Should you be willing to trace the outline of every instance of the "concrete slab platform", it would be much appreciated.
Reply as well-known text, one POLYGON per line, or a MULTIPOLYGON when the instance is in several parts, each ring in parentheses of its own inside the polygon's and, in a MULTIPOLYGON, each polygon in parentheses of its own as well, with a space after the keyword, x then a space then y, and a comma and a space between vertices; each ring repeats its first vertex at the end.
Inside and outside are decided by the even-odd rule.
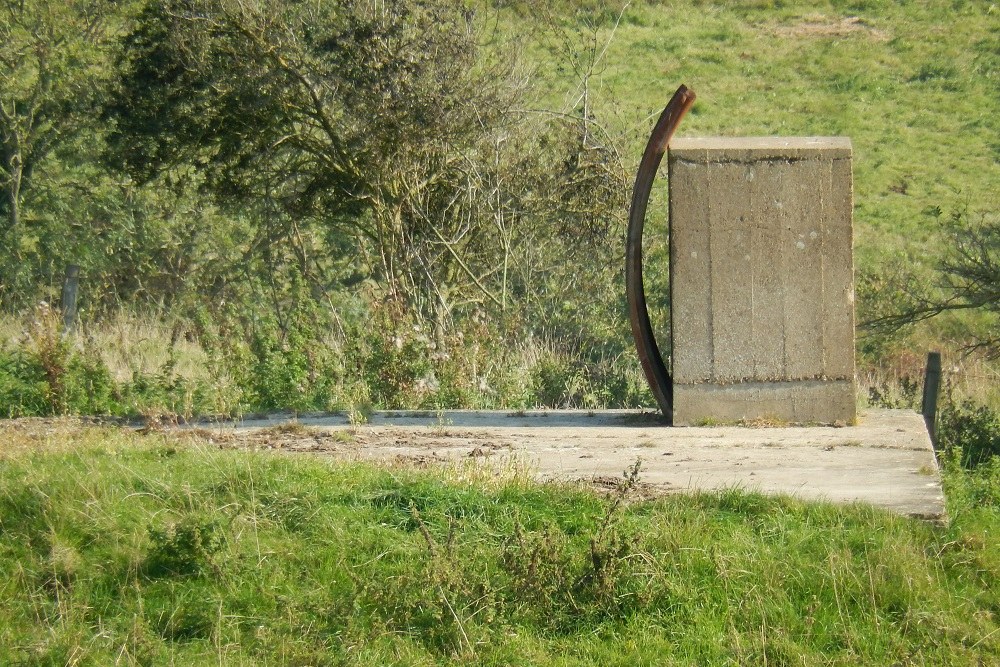
POLYGON ((355 460, 398 460, 428 463, 475 459, 491 465, 515 459, 528 463, 539 479, 599 481, 617 478, 638 459, 642 460, 640 481, 667 492, 736 488, 845 503, 862 501, 909 516, 940 521, 945 515, 939 468, 921 415, 904 410, 870 410, 862 414, 858 425, 842 427, 769 427, 723 426, 676 428, 664 427, 654 413, 635 411, 553 411, 516 412, 460 411, 426 412, 375 412, 365 424, 352 424, 343 415, 301 416, 294 420, 285 415, 198 427, 200 434, 234 446, 260 446, 290 452, 311 452, 355 460))

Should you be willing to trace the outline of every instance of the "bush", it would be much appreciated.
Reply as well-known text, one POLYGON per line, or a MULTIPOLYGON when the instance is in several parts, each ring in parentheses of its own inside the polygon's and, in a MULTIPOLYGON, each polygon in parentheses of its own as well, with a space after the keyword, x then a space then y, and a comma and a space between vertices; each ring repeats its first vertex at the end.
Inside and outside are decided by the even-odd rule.
POLYGON ((6 418, 48 414, 50 407, 48 399, 48 387, 43 369, 37 360, 18 350, 10 352, 0 352, 0 415, 6 418))
POLYGON ((358 333, 348 344, 349 358, 372 402, 379 407, 392 409, 414 407, 420 394, 438 391, 439 383, 433 374, 430 358, 433 349, 431 341, 418 330, 401 325, 396 336, 391 328, 379 327, 365 334, 358 333))
POLYGON ((211 411, 219 398, 220 390, 209 385, 208 381, 184 378, 176 372, 177 356, 172 342, 169 348, 167 361, 154 372, 134 370, 130 379, 117 381, 100 349, 110 343, 105 339, 98 340, 90 335, 66 335, 56 313, 44 304, 34 314, 24 332, 9 349, 0 348, 0 418, 65 415, 139 415, 162 414, 190 416, 211 411))
POLYGON ((108 367, 93 350, 87 349, 70 355, 62 388, 64 411, 76 414, 117 414, 122 412, 116 397, 120 396, 120 392, 109 371, 108 367))
POLYGON ((993 458, 1000 456, 1000 412, 990 407, 966 400, 959 404, 948 401, 939 414, 937 432, 940 445, 949 457, 955 457, 965 469, 974 469, 988 462, 993 458))
POLYGON ((12 351, 0 351, 0 413, 8 417, 54 415, 73 413, 92 414, 117 412, 113 397, 115 392, 114 383, 106 365, 90 347, 75 350, 62 328, 58 314, 44 302, 35 312, 20 346, 12 351))

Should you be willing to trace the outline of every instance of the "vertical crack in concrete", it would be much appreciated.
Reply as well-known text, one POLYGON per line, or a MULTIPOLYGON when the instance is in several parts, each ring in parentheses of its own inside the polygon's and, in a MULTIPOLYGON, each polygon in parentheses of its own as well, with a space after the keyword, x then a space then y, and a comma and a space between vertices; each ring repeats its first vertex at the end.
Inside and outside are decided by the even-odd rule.
MULTIPOLYGON (((760 354, 759 348, 751 343, 757 339, 756 330, 756 311, 755 290, 757 277, 756 266, 754 259, 754 250, 758 227, 757 221, 759 214, 755 209, 759 184, 759 179, 753 179, 748 190, 748 207, 750 212, 749 249, 749 279, 750 287, 749 291, 750 303, 750 334, 752 362, 752 373, 755 378, 760 376, 759 362, 760 354)), ((747 169, 753 169, 748 165, 747 169)))
POLYGON ((713 288, 715 267, 712 249, 712 230, 713 226, 712 203, 712 195, 715 191, 712 181, 716 170, 713 169, 706 151, 705 158, 705 166, 709 176, 709 186, 706 198, 706 209, 705 213, 707 225, 708 272, 709 282, 707 291, 708 311, 707 323, 709 363, 709 378, 717 381, 717 374, 715 354, 714 307, 714 292, 713 288))
POLYGON ((819 201, 820 215, 819 226, 820 262, 820 300, 821 324, 820 328, 821 358, 820 356, 821 377, 826 378, 829 374, 829 367, 828 338, 827 333, 830 315, 826 282, 827 259, 825 250, 826 236, 829 228, 828 211, 828 200, 832 195, 833 160, 821 162, 823 170, 819 201))

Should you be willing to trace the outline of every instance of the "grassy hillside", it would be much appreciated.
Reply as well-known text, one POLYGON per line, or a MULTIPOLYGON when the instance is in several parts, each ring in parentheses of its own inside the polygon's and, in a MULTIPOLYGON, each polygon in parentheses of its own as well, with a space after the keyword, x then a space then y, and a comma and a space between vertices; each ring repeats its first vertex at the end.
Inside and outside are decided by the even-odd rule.
MULTIPOLYGON (((893 291, 876 289, 899 271, 922 281, 937 281, 932 270, 948 241, 942 224, 955 214, 970 220, 996 215, 1000 171, 1000 8, 985 2, 870 2, 686 2, 562 3, 578 7, 574 19, 561 19, 578 46, 552 39, 533 55, 554 91, 572 90, 546 99, 545 104, 581 109, 585 99, 598 121, 626 131, 635 163, 656 115, 682 81, 696 91, 700 98, 678 132, 685 136, 846 135, 854 145, 856 259, 859 281, 859 320, 892 307, 893 291), (567 50, 575 54, 579 66, 555 70, 545 66, 567 50)), ((664 201, 653 205, 648 237, 653 295, 666 293, 666 258, 664 201)), ((943 317, 918 339, 918 345, 949 346, 962 338, 964 328, 943 317)), ((876 357, 892 349, 869 341, 868 346, 876 357)))
POLYGON ((335 464, 316 459, 216 450, 178 438, 81 427, 71 422, 19 422, 0 428, 0 664, 371 665, 649 665, 734 664, 857 665, 922 664, 981 665, 1000 661, 1000 553, 994 536, 1000 528, 1000 470, 948 478, 952 524, 945 529, 864 507, 837 507, 732 491, 643 501, 624 477, 618 493, 605 498, 583 488, 532 485, 518 466, 499 479, 470 467, 431 471, 335 464))
POLYGON ((597 42, 608 45, 590 83, 599 120, 617 114, 641 136, 681 81, 696 90, 700 99, 680 130, 688 136, 847 135, 854 143, 858 247, 865 260, 882 251, 901 249, 920 259, 934 253, 926 244, 934 225, 927 208, 995 210, 1000 168, 1000 9, 986 2, 869 2, 630 3, 615 30, 612 13, 578 15, 581 31, 598 25, 597 42))

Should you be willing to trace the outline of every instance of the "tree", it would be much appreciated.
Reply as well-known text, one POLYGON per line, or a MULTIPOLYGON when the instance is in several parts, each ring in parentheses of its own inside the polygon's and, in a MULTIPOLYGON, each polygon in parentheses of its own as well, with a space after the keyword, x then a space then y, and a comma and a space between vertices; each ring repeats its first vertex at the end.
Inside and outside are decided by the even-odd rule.
POLYGON ((265 2, 258 0, 158 0, 150 3, 126 41, 120 92, 108 112, 116 127, 109 153, 118 165, 145 180, 167 170, 194 169, 217 199, 234 210, 257 212, 271 236, 295 248, 304 272, 323 275, 324 251, 344 247, 338 240, 348 236, 389 299, 397 299, 442 327, 454 309, 485 305, 503 310, 521 268, 540 238, 561 231, 580 237, 580 229, 605 229, 623 198, 594 201, 593 192, 624 192, 615 154, 575 130, 577 120, 527 114, 524 79, 507 53, 482 49, 476 18, 460 0, 398 0, 376 3, 347 0, 335 3, 265 2))
POLYGON ((83 132, 93 127, 95 116, 111 73, 109 62, 112 43, 107 30, 108 15, 117 9, 114 4, 97 0, 0 0, 0 143, 0 185, 3 189, 0 205, 4 220, 0 224, 0 238, 7 236, 22 224, 25 199, 41 166, 59 148, 72 142, 83 132))
MULTIPOLYGON (((983 350, 990 357, 1000 357, 1000 259, 1000 217, 985 215, 972 220, 968 214, 959 212, 952 215, 942 228, 947 240, 945 256, 937 265, 939 279, 936 284, 915 280, 904 273, 888 287, 897 295, 893 300, 897 305, 895 311, 880 316, 867 323, 865 327, 879 331, 898 329, 949 312, 972 311, 979 314, 979 326, 973 326, 970 332, 972 341, 970 348, 983 350)), ((941 211, 936 209, 931 212, 937 217, 941 217, 941 211)))
POLYGON ((952 241, 949 252, 941 263, 943 298, 923 308, 917 317, 928 317, 942 312, 973 310, 981 313, 987 325, 980 334, 974 334, 974 347, 984 350, 991 357, 1000 357, 1000 220, 995 216, 991 219, 984 217, 977 221, 963 223, 962 218, 957 217, 948 228, 952 241))
POLYGON ((0 303, 5 307, 23 307, 38 298, 51 298, 67 263, 82 264, 88 289, 84 289, 84 303, 89 307, 92 297, 115 301, 121 292, 91 289, 100 284, 103 288, 112 274, 133 273, 128 282, 118 282, 121 289, 145 282, 141 267, 129 263, 140 255, 150 255, 151 245, 138 238, 144 231, 129 225, 129 215, 144 219, 149 198, 121 179, 112 179, 101 164, 104 130, 100 112, 112 82, 119 35, 134 11, 133 3, 102 0, 0 0, 0 303))

